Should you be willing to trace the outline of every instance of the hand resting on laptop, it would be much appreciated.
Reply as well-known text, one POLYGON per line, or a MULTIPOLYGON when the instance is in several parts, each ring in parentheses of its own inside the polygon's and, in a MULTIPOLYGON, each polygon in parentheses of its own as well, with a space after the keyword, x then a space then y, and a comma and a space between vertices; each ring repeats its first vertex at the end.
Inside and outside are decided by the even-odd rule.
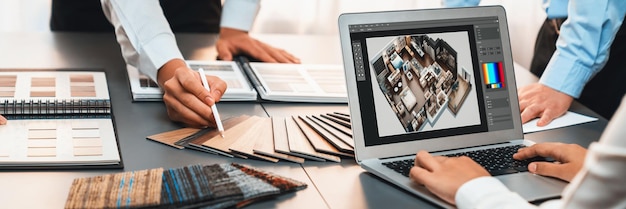
MULTIPOLYGON (((421 151, 416 155, 414 167, 410 170, 410 177, 413 181, 426 187, 434 194, 451 204, 455 204, 455 196, 460 187, 472 180, 482 177, 489 176, 489 174, 485 169, 468 157, 464 156, 460 157, 431 156, 427 151, 421 151)), ((582 167, 587 150, 579 145, 574 144, 552 143, 540 143, 529 147, 521 149, 512 157, 517 160, 524 160, 539 156, 553 158, 556 162, 533 162, 528 165, 529 172, 540 175, 555 177, 569 182, 582 167)))

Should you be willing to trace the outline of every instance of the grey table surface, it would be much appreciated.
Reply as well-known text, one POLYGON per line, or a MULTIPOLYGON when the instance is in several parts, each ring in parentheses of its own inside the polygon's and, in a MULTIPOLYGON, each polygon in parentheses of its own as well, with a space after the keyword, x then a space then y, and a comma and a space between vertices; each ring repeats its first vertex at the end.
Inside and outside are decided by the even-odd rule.
MULTIPOLYGON (((69 68, 75 69, 86 68, 100 68, 105 70, 110 93, 115 124, 125 169, 93 170, 54 170, 0 171, 0 208, 63 208, 73 178, 93 176, 116 172, 140 170, 160 167, 172 168, 195 164, 229 163, 233 162, 252 166, 305 182, 310 186, 306 189, 279 197, 275 200, 265 201, 250 205, 249 208, 322 208, 328 207, 300 164, 284 162, 273 163, 224 157, 191 150, 179 150, 145 139, 150 135, 180 128, 183 126, 169 121, 163 102, 132 102, 125 66, 120 50, 113 34, 65 33, 0 33, 0 68, 34 69, 69 68)), ((216 35, 182 34, 176 37, 185 59, 214 60, 216 55, 214 47, 216 35)), ((255 102, 224 102, 218 105, 223 118, 245 114, 250 115, 267 116, 262 106, 255 102)))
MULTIPOLYGON (((123 59, 113 34, 67 33, 0 33, 0 68, 32 69, 41 68, 102 68, 106 72, 123 160, 125 165, 124 169, 96 170, 56 170, 0 171, 0 200, 3 208, 63 208, 71 182, 74 178, 93 176, 115 172, 138 170, 160 167, 169 168, 199 163, 206 164, 234 162, 253 166, 305 182, 310 186, 305 190, 248 206, 248 208, 432 208, 436 207, 426 201, 403 191, 366 172, 352 159, 343 158, 341 163, 307 161, 302 165, 285 162, 274 163, 225 157, 189 150, 178 150, 144 139, 149 135, 179 128, 180 125, 169 121, 162 102, 132 102, 123 59)), ((301 58, 303 63, 342 64, 338 38, 334 36, 256 35, 259 39, 284 49, 301 58)), ((289 116, 299 114, 312 114, 339 111, 348 112, 347 104, 320 104, 265 102, 222 102, 219 106, 223 118, 243 114, 265 116, 289 116)), ((607 121, 583 106, 575 103, 570 110, 576 112, 600 118, 599 121, 553 130, 528 134, 524 137, 538 142, 556 141, 586 145, 598 139, 607 121)), ((214 47, 216 35, 182 34, 176 36, 185 59, 214 60, 216 55, 214 47)), ((516 73, 519 86, 532 82, 537 79, 526 71, 520 70, 516 73)))

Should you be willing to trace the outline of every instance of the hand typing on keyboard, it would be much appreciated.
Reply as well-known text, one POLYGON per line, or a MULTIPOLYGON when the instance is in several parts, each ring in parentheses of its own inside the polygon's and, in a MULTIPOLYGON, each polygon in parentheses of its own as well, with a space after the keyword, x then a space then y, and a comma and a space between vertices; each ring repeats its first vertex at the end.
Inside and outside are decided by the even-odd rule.
POLYGON ((587 150, 579 145, 575 144, 551 143, 539 143, 527 148, 523 148, 513 155, 513 159, 522 160, 537 157, 547 157, 552 158, 559 163, 547 162, 533 162, 528 165, 529 172, 546 176, 555 177, 569 182, 581 168, 585 158, 587 150))
MULTIPOLYGON (((480 164, 472 159, 480 160, 481 158, 477 156, 472 156, 474 152, 463 153, 459 156, 445 157, 447 156, 433 156, 425 151, 419 151, 415 158, 414 166, 410 171, 409 176, 413 181, 426 187, 434 194, 446 201, 455 205, 455 196, 458 189, 464 184, 474 179, 482 177, 491 175, 483 165, 487 163, 480 164)), ((586 154, 586 149, 578 145, 573 144, 553 143, 541 143, 528 147, 519 149, 516 154, 508 155, 509 159, 501 159, 488 155, 488 161, 503 161, 507 164, 520 165, 517 163, 528 163, 527 170, 536 174, 555 177, 569 182, 581 168, 586 154), (537 158, 550 158, 556 162, 537 162, 537 158)), ((518 172, 523 169, 517 167, 513 167, 518 172)))

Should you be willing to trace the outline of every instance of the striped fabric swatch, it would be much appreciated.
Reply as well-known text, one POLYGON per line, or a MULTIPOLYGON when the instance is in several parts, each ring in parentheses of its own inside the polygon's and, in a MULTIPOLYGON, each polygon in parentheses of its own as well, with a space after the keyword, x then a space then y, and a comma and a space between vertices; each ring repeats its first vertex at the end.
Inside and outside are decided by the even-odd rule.
POLYGON ((164 169, 160 168, 75 179, 72 185, 64 208, 195 208, 200 207, 220 209, 218 208, 240 207, 252 203, 256 200, 306 188, 306 184, 295 180, 276 175, 253 168, 233 163, 234 164, 192 165, 180 168, 164 169))

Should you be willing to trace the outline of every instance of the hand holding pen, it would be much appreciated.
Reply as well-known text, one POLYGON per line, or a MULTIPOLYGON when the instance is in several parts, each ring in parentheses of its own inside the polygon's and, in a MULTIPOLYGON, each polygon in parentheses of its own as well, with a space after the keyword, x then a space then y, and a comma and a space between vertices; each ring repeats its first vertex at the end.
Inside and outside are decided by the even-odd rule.
POLYGON ((216 127, 216 123, 211 108, 214 104, 220 100, 227 88, 227 83, 218 77, 209 75, 205 77, 212 91, 207 91, 203 85, 199 73, 192 70, 188 66, 183 60, 175 59, 165 64, 159 71, 158 76, 159 84, 164 91, 163 100, 167 108, 168 115, 171 120, 183 123, 187 126, 200 128, 207 127, 216 127))

